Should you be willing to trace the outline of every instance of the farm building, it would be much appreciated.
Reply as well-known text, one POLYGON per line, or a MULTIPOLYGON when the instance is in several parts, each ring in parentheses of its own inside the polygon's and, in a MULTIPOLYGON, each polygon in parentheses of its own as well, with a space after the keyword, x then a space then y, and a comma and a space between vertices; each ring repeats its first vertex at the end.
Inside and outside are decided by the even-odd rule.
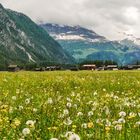
POLYGON ((8 67, 8 71, 15 72, 20 70, 20 68, 16 65, 9 65, 8 67))
POLYGON ((126 65, 128 66, 124 66, 123 69, 126 70, 140 70, 140 65, 126 65))
POLYGON ((71 71, 79 71, 79 68, 77 66, 74 66, 69 68, 71 71))
POLYGON ((95 69, 98 71, 101 71, 105 69, 104 65, 103 67, 99 67, 95 69))
POLYGON ((118 66, 116 65, 109 65, 104 69, 109 70, 118 70, 118 66))
POLYGON ((46 68, 47 72, 48 71, 61 70, 61 67, 59 66, 49 66, 47 67, 46 68))
POLYGON ((39 68, 35 68, 35 71, 45 71, 45 67, 37 67, 39 68))
POLYGON ((95 70, 96 69, 96 65, 94 64, 84 64, 86 65, 82 65, 81 69, 84 70, 95 70))

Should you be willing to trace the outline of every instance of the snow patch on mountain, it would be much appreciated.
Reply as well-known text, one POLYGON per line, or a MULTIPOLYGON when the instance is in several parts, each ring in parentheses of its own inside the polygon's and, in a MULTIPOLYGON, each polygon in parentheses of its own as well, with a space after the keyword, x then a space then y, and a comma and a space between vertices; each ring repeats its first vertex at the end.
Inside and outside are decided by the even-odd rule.
POLYGON ((135 45, 140 46, 140 38, 138 38, 132 34, 127 33, 123 32, 120 33, 122 34, 124 39, 119 41, 118 42, 122 44, 123 43, 127 43, 129 45, 130 44, 131 45, 135 45))
POLYGON ((93 43, 91 42, 104 42, 108 40, 104 37, 97 34, 93 31, 80 26, 79 25, 75 26, 62 25, 56 24, 46 23, 48 24, 44 24, 40 26, 42 27, 49 32, 52 37, 59 41, 60 40, 73 41, 71 40, 76 41, 80 41, 80 40, 82 41, 89 42, 93 43))
POLYGON ((16 45, 17 47, 26 53, 30 61, 35 62, 36 62, 32 57, 29 52, 26 51, 25 48, 17 44, 16 45))
POLYGON ((55 40, 85 40, 85 38, 81 36, 75 35, 64 35, 60 34, 62 35, 55 35, 57 34, 53 35, 55 34, 51 35, 57 39, 55 40))
POLYGON ((140 38, 137 38, 133 36, 134 37, 128 38, 126 39, 130 41, 131 41, 135 44, 139 46, 140 44, 140 38))
POLYGON ((105 40, 104 41, 100 39, 88 39, 88 42, 93 42, 91 43, 100 42, 104 42, 105 40))
POLYGON ((77 41, 81 41, 79 40, 84 41, 85 41, 93 43, 98 42, 104 42, 108 40, 103 40, 99 38, 96 39, 86 38, 85 35, 82 34, 78 35, 70 35, 62 33, 63 34, 57 35, 59 34, 50 34, 51 36, 57 40, 68 40, 66 41, 70 40, 68 41, 72 40, 75 41, 73 40, 77 41))
POLYGON ((35 62, 36 62, 32 57, 30 54, 31 53, 26 52, 26 54, 27 54, 30 61, 35 62))
POLYGON ((25 52, 25 48, 21 46, 16 43, 16 46, 20 49, 25 52))

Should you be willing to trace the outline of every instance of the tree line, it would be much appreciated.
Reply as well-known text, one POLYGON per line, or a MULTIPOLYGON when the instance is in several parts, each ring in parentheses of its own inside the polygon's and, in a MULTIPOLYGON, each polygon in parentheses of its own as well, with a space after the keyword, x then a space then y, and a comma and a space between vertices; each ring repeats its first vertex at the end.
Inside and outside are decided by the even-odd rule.
MULTIPOLYGON (((118 65, 118 63, 114 61, 108 60, 99 60, 87 61, 89 60, 85 61, 87 60, 77 63, 70 64, 64 63, 66 64, 62 64, 55 62, 53 62, 43 61, 35 63, 33 62, 23 63, 25 64, 21 63, 23 64, 17 63, 19 64, 13 63, 11 64, 17 65, 18 65, 19 68, 25 70, 35 70, 33 69, 38 68, 50 66, 59 66, 65 69, 69 69, 71 67, 75 67, 75 66, 79 67, 85 64, 94 64, 98 67, 110 65, 118 65)), ((7 63, 8 64, 2 65, 4 64, 0 64, 0 71, 3 71, 8 70, 8 66, 11 65, 7 63)), ((133 65, 140 65, 140 61, 135 61, 137 62, 133 63, 133 65)))

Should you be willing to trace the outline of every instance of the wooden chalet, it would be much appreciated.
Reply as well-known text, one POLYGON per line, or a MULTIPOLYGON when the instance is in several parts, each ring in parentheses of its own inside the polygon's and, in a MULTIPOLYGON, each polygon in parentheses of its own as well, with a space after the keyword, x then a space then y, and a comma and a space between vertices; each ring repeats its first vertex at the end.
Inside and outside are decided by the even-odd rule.
POLYGON ((84 70, 95 70, 96 69, 96 65, 94 64, 86 64, 82 65, 81 69, 84 70))
POLYGON ((79 68, 77 66, 73 66, 69 68, 71 69, 69 70, 74 71, 79 71, 79 68))
POLYGON ((104 66, 96 68, 97 71, 100 71, 105 70, 105 67, 104 66))
POLYGON ((9 65, 8 67, 8 71, 12 72, 16 72, 20 70, 20 68, 16 65, 9 65))
POLYGON ((128 66, 124 66, 123 69, 126 70, 140 70, 140 65, 126 65, 128 66))
POLYGON ((45 71, 45 67, 37 67, 39 68, 35 68, 35 71, 45 71))
POLYGON ((118 66, 116 65, 108 65, 108 67, 107 65, 105 69, 108 70, 118 70, 118 66))
POLYGON ((50 71, 61 70, 61 67, 59 66, 47 66, 46 69, 46 71, 50 71))

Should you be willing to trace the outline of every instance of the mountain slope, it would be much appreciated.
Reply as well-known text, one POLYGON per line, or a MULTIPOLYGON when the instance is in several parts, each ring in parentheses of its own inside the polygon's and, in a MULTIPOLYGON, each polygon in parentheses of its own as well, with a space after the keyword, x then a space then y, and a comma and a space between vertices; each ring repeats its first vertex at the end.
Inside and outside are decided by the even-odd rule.
POLYGON ((127 38, 123 40, 119 41, 120 44, 124 46, 124 52, 125 50, 124 56, 124 60, 126 60, 130 63, 136 62, 135 63, 138 61, 140 61, 140 39, 138 38, 133 38, 135 37, 131 38, 130 37, 128 38, 127 38))
POLYGON ((46 31, 37 25, 29 18, 23 14, 3 8, 2 4, 1 6, 0 4, 0 54, 1 64, 5 64, 14 63, 18 64, 22 63, 33 62, 37 63, 43 61, 48 62, 67 63, 71 62, 71 58, 62 48, 54 39, 52 39, 46 31))
POLYGON ((120 43, 120 41, 112 41, 108 40, 104 37, 97 34, 93 31, 79 26, 70 26, 64 25, 52 24, 48 23, 50 24, 45 24, 39 25, 42 27, 47 31, 51 34, 50 35, 58 41, 64 49, 68 51, 77 61, 90 60, 110 60, 118 62, 121 65, 129 64, 133 63, 138 60, 140 60, 140 58, 137 54, 140 52, 140 48, 137 46, 133 46, 133 47, 126 44, 120 43))
POLYGON ((86 40, 90 42, 105 41, 106 39, 102 36, 99 35, 92 31, 82 27, 78 26, 69 26, 65 25, 51 24, 47 23, 49 24, 40 25, 45 29, 50 33, 51 33, 52 36, 58 40, 86 40))

